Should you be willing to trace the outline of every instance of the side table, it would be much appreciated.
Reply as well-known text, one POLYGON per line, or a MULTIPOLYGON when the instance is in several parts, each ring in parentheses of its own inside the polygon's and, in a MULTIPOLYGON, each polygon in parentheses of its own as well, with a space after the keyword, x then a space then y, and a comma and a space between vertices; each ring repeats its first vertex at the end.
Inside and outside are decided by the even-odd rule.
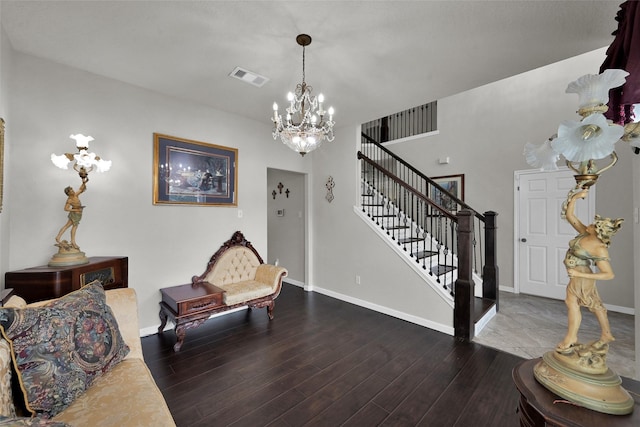
POLYGON ((14 288, 14 293, 22 297, 29 303, 56 298, 60 297, 78 289, 94 280, 98 280, 102 283, 105 290, 128 287, 128 257, 120 256, 97 256, 89 258, 89 263, 75 266, 57 267, 52 267, 45 265, 18 270, 5 272, 5 288, 14 288))
POLYGON ((640 426, 640 382, 622 377, 622 385, 634 398, 635 403, 633 413, 626 415, 611 415, 598 412, 567 402, 544 387, 534 377, 533 368, 542 358, 522 361, 514 367, 512 374, 516 387, 520 393, 520 398, 518 409, 520 416, 520 425, 524 427, 545 426, 580 427, 606 427, 640 426))
POLYGON ((200 326, 203 323, 213 314, 217 311, 221 311, 225 306, 223 302, 223 290, 209 283, 202 282, 194 284, 187 284, 164 288, 160 289, 162 297, 160 304, 160 311, 159 315, 161 323, 158 329, 158 333, 162 333, 166 325, 168 318, 174 322, 177 341, 174 347, 174 351, 178 352, 182 346, 186 335, 186 330, 200 326))

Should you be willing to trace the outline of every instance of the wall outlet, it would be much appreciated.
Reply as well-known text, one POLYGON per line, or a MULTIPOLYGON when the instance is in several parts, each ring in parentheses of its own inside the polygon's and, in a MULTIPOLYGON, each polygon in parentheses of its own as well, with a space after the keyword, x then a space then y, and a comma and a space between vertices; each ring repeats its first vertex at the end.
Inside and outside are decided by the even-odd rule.
POLYGON ((361 283, 361 277, 358 275, 356 275, 355 278, 355 283, 358 285, 362 284, 361 283))

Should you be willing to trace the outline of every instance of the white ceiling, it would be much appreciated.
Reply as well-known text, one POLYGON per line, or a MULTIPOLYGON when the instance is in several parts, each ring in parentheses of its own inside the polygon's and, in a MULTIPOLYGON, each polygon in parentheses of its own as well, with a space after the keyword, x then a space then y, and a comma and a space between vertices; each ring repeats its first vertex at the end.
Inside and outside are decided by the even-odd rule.
MULTIPOLYGON (((410 107, 438 99, 609 45, 617 25, 614 18, 622 1, 452 1, 48 1, 2 1, 0 10, 3 28, 15 50, 180 98, 184 98, 269 123, 272 103, 285 104, 285 96, 302 78, 302 48, 295 43, 296 34, 308 33, 314 41, 306 50, 306 81, 335 108, 337 125, 364 122, 410 107), (261 89, 227 76, 237 65, 271 79, 261 89)), ((576 70, 577 76, 599 70, 576 70)))

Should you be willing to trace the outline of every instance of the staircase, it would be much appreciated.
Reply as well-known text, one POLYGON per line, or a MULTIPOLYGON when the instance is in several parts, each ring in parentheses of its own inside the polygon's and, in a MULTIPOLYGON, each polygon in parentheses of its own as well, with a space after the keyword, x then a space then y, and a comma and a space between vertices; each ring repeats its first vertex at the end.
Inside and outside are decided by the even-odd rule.
POLYGON ((432 180, 421 173, 367 135, 362 134, 362 142, 358 157, 361 162, 361 202, 357 212, 369 226, 385 240, 411 268, 415 270, 453 309, 455 336, 469 340, 498 309, 498 269, 495 263, 495 212, 480 214, 432 180))

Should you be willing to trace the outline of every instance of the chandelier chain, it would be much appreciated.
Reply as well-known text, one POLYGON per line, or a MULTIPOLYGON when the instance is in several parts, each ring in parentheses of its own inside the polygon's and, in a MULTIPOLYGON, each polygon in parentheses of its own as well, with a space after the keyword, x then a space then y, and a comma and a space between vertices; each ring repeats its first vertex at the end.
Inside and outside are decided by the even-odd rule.
POLYGON ((304 86, 306 84, 305 67, 305 46, 303 46, 303 51, 302 60, 303 58, 302 65, 303 65, 302 70, 302 82, 304 86))

